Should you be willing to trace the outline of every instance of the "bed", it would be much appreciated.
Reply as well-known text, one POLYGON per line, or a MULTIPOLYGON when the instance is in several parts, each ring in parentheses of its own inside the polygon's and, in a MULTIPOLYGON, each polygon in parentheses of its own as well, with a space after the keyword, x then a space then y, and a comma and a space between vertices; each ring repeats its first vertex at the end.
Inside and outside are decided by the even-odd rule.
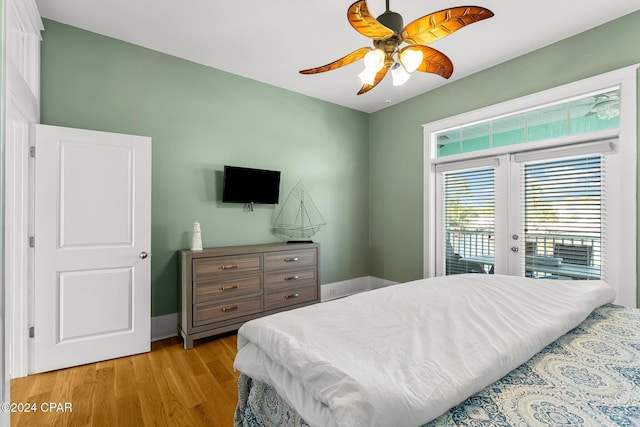
POLYGON ((238 404, 234 420, 236 426, 437 426, 454 425, 485 426, 582 425, 640 425, 640 310, 613 305, 614 292, 604 281, 552 280, 469 274, 421 280, 372 291, 247 322, 238 332, 238 353, 234 366, 240 371, 238 404))

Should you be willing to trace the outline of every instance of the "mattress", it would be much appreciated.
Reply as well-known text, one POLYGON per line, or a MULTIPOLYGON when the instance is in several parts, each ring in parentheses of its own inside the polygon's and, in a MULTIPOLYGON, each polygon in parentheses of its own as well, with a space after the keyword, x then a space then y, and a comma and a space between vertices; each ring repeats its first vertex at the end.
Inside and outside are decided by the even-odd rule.
POLYGON ((241 382, 266 384, 309 425, 326 426, 356 426, 421 425, 433 420, 448 410, 501 378, 581 323, 594 309, 613 300, 613 290, 603 281, 550 281, 508 276, 458 275, 412 282, 247 322, 238 333, 239 350, 234 366, 243 374, 241 382))
MULTIPOLYGON (((505 376, 424 425, 428 427, 447 426, 640 426, 640 310, 607 304, 594 310, 581 324, 547 346, 529 360, 505 376)), ((309 425, 271 386, 241 374, 239 381, 239 400, 235 416, 235 426, 305 426, 309 425)))

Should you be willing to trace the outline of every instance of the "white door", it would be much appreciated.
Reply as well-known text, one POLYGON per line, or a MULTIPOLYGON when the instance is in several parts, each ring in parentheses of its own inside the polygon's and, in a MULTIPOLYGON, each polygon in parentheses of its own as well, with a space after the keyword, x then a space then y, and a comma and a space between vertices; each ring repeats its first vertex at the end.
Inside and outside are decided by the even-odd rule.
POLYGON ((150 351, 150 276, 151 138, 41 125, 36 125, 35 198, 34 372, 41 372, 150 351))

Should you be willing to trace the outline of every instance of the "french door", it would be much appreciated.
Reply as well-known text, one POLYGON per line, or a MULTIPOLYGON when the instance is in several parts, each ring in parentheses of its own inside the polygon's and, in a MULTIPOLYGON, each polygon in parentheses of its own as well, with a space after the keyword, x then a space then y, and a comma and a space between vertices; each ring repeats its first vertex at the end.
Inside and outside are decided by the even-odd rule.
POLYGON ((614 196, 607 183, 611 163, 615 163, 615 141, 600 141, 564 147, 441 164, 436 166, 437 211, 436 220, 436 275, 469 273, 514 275, 550 279, 577 279, 590 280, 603 278, 607 269, 609 228, 606 224, 605 200, 614 196))

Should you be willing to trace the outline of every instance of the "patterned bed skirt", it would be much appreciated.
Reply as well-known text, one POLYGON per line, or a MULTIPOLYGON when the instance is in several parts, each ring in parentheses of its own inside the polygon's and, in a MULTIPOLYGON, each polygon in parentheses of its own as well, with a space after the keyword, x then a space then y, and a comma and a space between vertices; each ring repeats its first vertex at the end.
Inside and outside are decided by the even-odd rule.
MULTIPOLYGON (((608 304, 593 311, 583 323, 545 348, 527 362, 504 377, 424 426, 586 426, 640 426, 640 310, 608 304)), ((295 427, 308 425, 269 385, 255 381, 242 373, 239 380, 239 399, 235 415, 235 427, 270 426, 295 427)))

